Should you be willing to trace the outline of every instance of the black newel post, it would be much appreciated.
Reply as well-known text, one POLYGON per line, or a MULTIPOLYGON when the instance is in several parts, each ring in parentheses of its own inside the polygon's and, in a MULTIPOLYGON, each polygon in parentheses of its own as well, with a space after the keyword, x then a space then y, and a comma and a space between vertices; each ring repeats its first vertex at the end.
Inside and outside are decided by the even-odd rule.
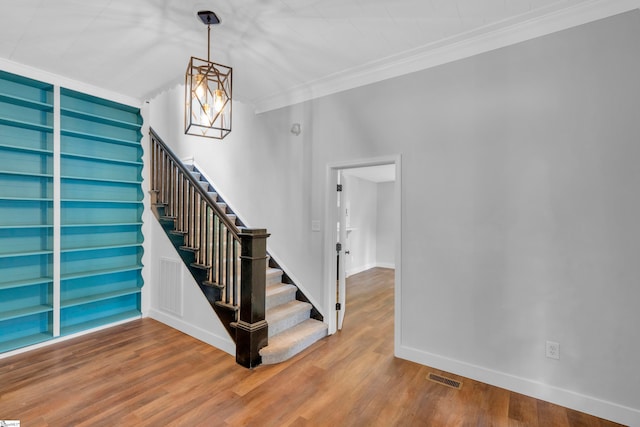
POLYGON ((243 228, 238 235, 241 241, 241 289, 240 310, 236 330, 236 359, 237 363, 248 368, 252 368, 261 364, 261 357, 258 351, 268 344, 268 328, 265 317, 266 259, 266 240, 269 236, 266 229, 249 229, 243 228))

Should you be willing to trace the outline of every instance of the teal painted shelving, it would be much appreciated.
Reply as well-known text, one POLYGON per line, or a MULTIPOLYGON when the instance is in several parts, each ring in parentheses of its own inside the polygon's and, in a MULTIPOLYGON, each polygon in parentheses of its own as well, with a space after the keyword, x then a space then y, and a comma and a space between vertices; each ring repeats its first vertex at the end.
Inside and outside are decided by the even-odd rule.
POLYGON ((82 306, 63 309, 61 313, 62 324, 65 325, 61 329, 61 335, 69 335, 109 324, 140 317, 140 313, 139 309, 123 310, 123 306, 140 306, 140 298, 139 293, 125 298, 116 299, 115 304, 110 305, 103 302, 95 303, 82 306))
POLYGON ((141 221, 143 211, 141 182, 142 178, 141 117, 137 109, 62 88, 61 93, 61 253, 60 313, 61 334, 65 335, 140 315, 140 291, 143 284, 141 273, 142 244, 141 221))
POLYGON ((53 86, 48 84, 0 71, 0 351, 5 351, 50 339, 53 335, 53 278, 53 134, 53 86))
POLYGON ((142 286, 142 215, 143 211, 141 125, 140 109, 63 88, 60 89, 60 106, 54 106, 54 85, 0 71, 0 353, 54 338, 59 325, 62 336, 115 322, 140 316, 140 294, 142 286), (60 169, 54 172, 54 137, 60 134, 60 146, 55 148, 60 157, 60 169), (60 235, 60 266, 53 266, 57 246, 53 240, 60 235), (53 188, 59 183, 61 203, 54 202, 53 188), (60 128, 54 128, 53 115, 60 109, 60 128), (53 218, 60 215, 60 228, 55 230, 53 218), (60 282, 54 281, 54 270, 60 271, 60 282), (60 308, 53 304, 59 294, 60 308))

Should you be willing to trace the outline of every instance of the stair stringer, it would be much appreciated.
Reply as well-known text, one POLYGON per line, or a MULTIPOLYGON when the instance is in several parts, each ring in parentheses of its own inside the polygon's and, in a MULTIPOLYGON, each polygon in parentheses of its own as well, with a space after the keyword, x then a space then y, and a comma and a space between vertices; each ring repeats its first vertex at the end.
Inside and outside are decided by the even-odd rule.
MULTIPOLYGON (((282 262, 280 257, 267 247, 267 253, 270 257, 269 263, 269 267, 278 268, 283 271, 283 283, 291 284, 297 286, 296 299, 301 301, 310 303, 312 305, 311 318, 324 322, 324 316, 318 307, 322 307, 315 299, 309 296, 300 283, 302 282, 290 273, 291 269, 282 262)), ((193 157, 180 159, 186 165, 192 165, 201 175, 215 190, 222 200, 228 203, 229 199, 219 189, 211 184, 213 180, 209 178, 202 168, 193 157)), ((232 211, 237 216, 238 222, 244 226, 247 224, 241 219, 246 217, 243 215, 234 207, 232 211)))

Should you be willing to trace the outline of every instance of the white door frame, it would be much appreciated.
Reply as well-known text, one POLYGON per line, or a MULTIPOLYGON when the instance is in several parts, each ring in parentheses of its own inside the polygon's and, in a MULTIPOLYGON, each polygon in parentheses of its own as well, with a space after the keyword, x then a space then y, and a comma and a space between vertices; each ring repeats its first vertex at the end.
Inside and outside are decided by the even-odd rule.
POLYGON ((336 279, 337 275, 335 254, 336 250, 335 244, 338 240, 336 224, 338 212, 336 208, 336 197, 337 175, 340 170, 355 168, 393 164, 395 165, 394 205, 398 211, 394 234, 395 238, 395 275, 394 318, 395 354, 399 348, 401 333, 400 324, 401 312, 401 273, 402 269, 401 254, 402 189, 401 182, 401 155, 374 158, 333 163, 327 165, 326 172, 325 197, 324 243, 325 299, 325 317, 324 321, 328 324, 329 334, 335 333, 337 328, 336 319, 336 279))

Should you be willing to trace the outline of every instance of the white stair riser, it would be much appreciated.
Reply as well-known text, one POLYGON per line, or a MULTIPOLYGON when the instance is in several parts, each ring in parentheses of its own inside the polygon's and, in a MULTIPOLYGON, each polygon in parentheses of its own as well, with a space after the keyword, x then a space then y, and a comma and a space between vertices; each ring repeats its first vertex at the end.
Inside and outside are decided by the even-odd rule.
POLYGON ((285 330, 302 322, 310 317, 310 309, 308 310, 295 312, 283 319, 280 319, 276 321, 270 322, 267 319, 268 325, 268 336, 271 337, 285 330))
POLYGON ((273 295, 267 294, 266 301, 266 309, 268 310, 279 305, 295 300, 296 290, 295 288, 273 295))
POLYGON ((278 274, 267 275, 266 280, 266 286, 274 285, 282 282, 282 273, 278 274))

